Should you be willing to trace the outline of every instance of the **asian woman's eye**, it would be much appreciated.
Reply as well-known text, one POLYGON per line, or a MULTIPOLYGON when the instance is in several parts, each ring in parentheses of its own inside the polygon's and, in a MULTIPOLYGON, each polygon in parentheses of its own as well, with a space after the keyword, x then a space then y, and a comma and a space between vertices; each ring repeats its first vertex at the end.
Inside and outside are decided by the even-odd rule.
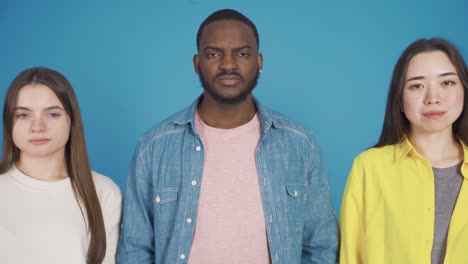
POLYGON ((455 85, 455 82, 451 80, 447 80, 443 82, 442 81, 442 86, 451 86, 455 85))
POLYGON ((425 87, 421 84, 417 83, 418 84, 413 84, 409 86, 409 89, 413 90, 417 90, 422 88, 425 87))

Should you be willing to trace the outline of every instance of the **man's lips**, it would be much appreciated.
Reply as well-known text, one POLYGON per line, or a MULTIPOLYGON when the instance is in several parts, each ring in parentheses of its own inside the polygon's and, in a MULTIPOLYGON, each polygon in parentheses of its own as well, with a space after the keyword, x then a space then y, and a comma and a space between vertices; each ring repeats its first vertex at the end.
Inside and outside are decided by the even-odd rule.
POLYGON ((222 75, 217 78, 222 84, 227 86, 231 86, 235 85, 239 83, 241 79, 240 76, 236 75, 222 75))
POLYGON ((48 143, 51 140, 47 138, 34 138, 29 140, 28 140, 31 144, 36 145, 40 145, 48 143))
POLYGON ((423 116, 430 119, 438 119, 444 116, 446 112, 447 111, 427 111, 429 112, 425 112, 424 111, 423 116))

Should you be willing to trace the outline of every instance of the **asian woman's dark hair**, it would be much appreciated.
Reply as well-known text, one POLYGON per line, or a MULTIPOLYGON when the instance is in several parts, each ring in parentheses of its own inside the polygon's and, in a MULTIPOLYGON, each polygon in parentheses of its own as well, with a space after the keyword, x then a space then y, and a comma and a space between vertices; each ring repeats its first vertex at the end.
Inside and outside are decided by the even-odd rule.
POLYGON ((70 120, 70 132, 69 139, 65 148, 65 157, 68 173, 72 186, 75 195, 82 211, 86 213, 88 231, 90 234, 90 242, 87 254, 87 263, 92 264, 101 263, 105 257, 106 247, 106 236, 104 223, 101 209, 92 176, 92 173, 85 143, 84 129, 76 96, 69 81, 59 72, 46 68, 31 68, 22 72, 14 79, 9 88, 5 97, 3 112, 3 158, 0 162, 0 175, 6 172, 19 160, 20 154, 20 150, 14 145, 12 133, 14 120, 15 108, 19 91, 26 85, 42 84, 50 88, 58 98, 62 104, 70 120))
POLYGON ((420 39, 412 43, 403 53, 398 60, 395 66, 388 94, 384 122, 381 134, 378 143, 373 147, 382 147, 388 145, 399 143, 408 135, 410 127, 410 123, 401 110, 402 104, 402 97, 406 74, 409 62, 415 56, 424 52, 440 51, 445 53, 455 68, 464 90, 464 106, 461 114, 453 125, 453 130, 454 136, 460 139, 466 144, 468 144, 468 104, 467 100, 468 86, 468 70, 463 58, 457 48, 452 44, 445 40, 437 38, 431 39, 420 39))

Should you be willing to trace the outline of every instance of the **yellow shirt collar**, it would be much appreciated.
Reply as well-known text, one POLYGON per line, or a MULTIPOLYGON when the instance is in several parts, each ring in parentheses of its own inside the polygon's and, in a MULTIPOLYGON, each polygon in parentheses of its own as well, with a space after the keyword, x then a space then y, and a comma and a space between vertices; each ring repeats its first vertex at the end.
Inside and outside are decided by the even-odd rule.
POLYGON ((395 161, 400 161, 411 153, 415 154, 417 158, 425 158, 420 154, 419 154, 411 143, 408 138, 405 137, 401 142, 395 145, 395 151, 394 155, 395 161))
MULTIPOLYGON (((421 154, 419 154, 409 140, 405 137, 401 142, 395 145, 395 151, 394 155, 395 161, 399 161, 406 157, 411 153, 413 155, 418 158, 425 159, 421 154)), ((461 140, 459 141, 462 146, 464 155, 464 162, 462 165, 461 170, 462 174, 465 179, 468 179, 468 146, 461 140)))

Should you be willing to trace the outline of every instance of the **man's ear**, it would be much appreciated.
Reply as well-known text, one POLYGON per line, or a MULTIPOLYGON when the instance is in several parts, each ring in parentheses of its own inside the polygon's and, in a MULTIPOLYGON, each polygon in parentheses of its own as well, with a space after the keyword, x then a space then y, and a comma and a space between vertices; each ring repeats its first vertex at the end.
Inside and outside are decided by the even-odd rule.
POLYGON ((260 53, 258 53, 257 58, 258 70, 261 71, 263 67, 263 55, 260 53))
POLYGON ((199 55, 197 54, 196 53, 193 57, 193 64, 195 72, 198 74, 200 73, 199 64, 199 55))

